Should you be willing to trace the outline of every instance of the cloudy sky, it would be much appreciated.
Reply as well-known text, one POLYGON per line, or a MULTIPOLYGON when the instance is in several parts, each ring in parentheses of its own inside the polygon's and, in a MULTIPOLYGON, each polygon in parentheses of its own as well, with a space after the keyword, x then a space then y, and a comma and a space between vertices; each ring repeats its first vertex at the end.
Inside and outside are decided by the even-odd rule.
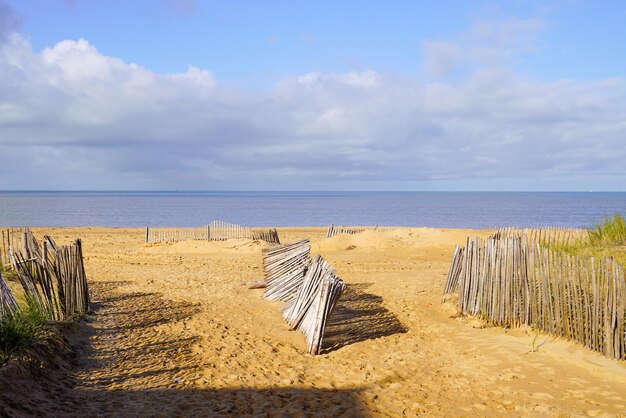
POLYGON ((626 7, 623 2, 539 1, 482 2, 478 1, 403 2, 325 1, 82 1, 0 0, 0 189, 77 190, 626 190, 626 7))

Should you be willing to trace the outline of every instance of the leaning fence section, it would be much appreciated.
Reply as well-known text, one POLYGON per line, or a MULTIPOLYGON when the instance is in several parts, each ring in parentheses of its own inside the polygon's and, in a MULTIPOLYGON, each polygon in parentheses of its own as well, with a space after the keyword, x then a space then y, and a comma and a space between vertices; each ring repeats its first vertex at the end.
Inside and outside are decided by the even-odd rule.
POLYGON ((463 271, 465 247, 460 247, 457 245, 454 250, 451 265, 448 274, 444 291, 444 295, 451 294, 457 292, 459 284, 459 279, 463 271))
POLYGON ((253 231, 252 239, 264 241, 273 244, 280 244, 280 239, 277 231, 274 227, 266 231, 253 231))
POLYGON ((327 322, 338 300, 345 289, 345 284, 336 274, 334 268, 318 254, 313 260, 310 256, 310 241, 306 239, 296 242, 277 246, 264 250, 263 259, 266 289, 264 295, 265 299, 283 301, 287 303, 283 311, 284 319, 292 330, 299 329, 305 335, 307 343, 307 351, 311 354, 320 354, 322 349, 322 343, 327 322))
MULTIPOLYGON (((50 236, 45 236, 41 244, 36 239, 29 228, 14 229, 7 235, 10 237, 7 251, 11 265, 24 292, 27 302, 36 304, 41 311, 51 320, 65 320, 70 319, 77 315, 88 312, 90 308, 90 300, 88 284, 83 261, 82 241, 78 238, 69 245, 59 246, 50 236), (14 235, 17 230, 21 236, 18 240, 14 235)), ((11 314, 17 310, 15 299, 3 279, 0 282, 0 316, 11 314)))
POLYGON ((37 304, 42 311, 46 313, 49 318, 55 320, 66 320, 89 311, 90 307, 90 300, 88 284, 83 262, 82 244, 81 240, 77 239, 69 245, 59 246, 49 237, 45 237, 39 252, 40 256, 27 258, 30 254, 24 255, 20 252, 16 253, 17 276, 27 298, 37 304))
POLYGON ((528 326, 575 341, 614 359, 626 359, 626 283, 623 267, 611 258, 597 260, 592 257, 573 256, 547 248, 525 235, 509 235, 503 236, 493 236, 487 239, 468 238, 465 247, 455 249, 444 292, 458 294, 458 313, 480 316, 495 324, 506 326, 528 326))
POLYGON ((312 261, 307 270, 302 284, 299 288, 296 296, 284 309, 283 317, 292 331, 298 329, 304 333, 307 341, 307 351, 311 354, 320 354, 322 347, 322 342, 327 321, 342 293, 345 289, 345 285, 341 279, 337 277, 334 268, 318 254, 312 261))
POLYGON ((274 246, 263 250, 263 263, 265 275, 265 288, 264 297, 271 301, 280 300, 278 301, 290 302, 296 295, 303 282, 306 271, 310 263, 310 242, 308 238, 297 242, 274 246))
POLYGON ((381 231, 388 229, 386 228, 380 227, 377 225, 373 227, 356 227, 336 226, 332 223, 327 229, 326 238, 330 238, 336 235, 343 234, 347 234, 352 235, 360 233, 366 231, 370 230, 381 231))
POLYGON ((2 277, 2 273, 0 269, 0 320, 8 316, 12 316, 18 309, 18 305, 10 289, 2 277))
POLYGON ((0 263, 5 266, 15 267, 15 259, 14 254, 19 250, 30 258, 30 254, 34 254, 37 249, 37 244, 32 232, 29 228, 15 227, 7 228, 1 230, 2 241, 0 247, 0 263))

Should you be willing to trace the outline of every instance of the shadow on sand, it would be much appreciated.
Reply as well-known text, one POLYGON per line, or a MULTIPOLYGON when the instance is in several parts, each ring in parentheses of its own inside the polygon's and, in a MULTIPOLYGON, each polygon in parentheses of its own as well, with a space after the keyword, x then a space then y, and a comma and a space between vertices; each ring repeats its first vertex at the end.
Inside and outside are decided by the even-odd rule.
POLYGON ((342 295, 327 323, 324 336, 322 353, 327 353, 358 342, 374 339, 399 333, 406 333, 408 330, 395 315, 383 306, 383 297, 365 292, 372 284, 362 283, 348 285, 346 290, 342 295))
MULTIPOLYGON (((0 416, 113 416, 117 417, 156 416, 162 417, 265 416, 328 416, 363 417, 370 416, 362 394, 362 388, 337 389, 325 389, 313 387, 244 387, 212 388, 187 386, 188 382, 171 378, 180 371, 197 366, 190 348, 196 343, 198 337, 191 335, 174 338, 170 335, 158 333, 157 329, 165 324, 171 325, 183 322, 197 313, 202 308, 192 303, 163 299, 159 293, 132 292, 121 294, 112 291, 125 284, 121 282, 100 283, 93 283, 94 308, 91 318, 99 318, 97 328, 89 319, 81 324, 78 332, 68 336, 73 348, 72 360, 66 358, 64 353, 44 351, 35 363, 41 372, 31 374, 29 366, 24 373, 7 375, 0 379, 0 416), (152 389, 141 389, 146 379, 154 379, 162 386, 152 389), (160 362, 176 357, 176 362, 165 364, 160 362)), ((377 305, 370 294, 348 292, 338 316, 344 319, 344 325, 360 327, 360 323, 371 328, 377 305), (353 299, 370 299, 368 310, 356 309, 353 299)), ((370 329, 369 338, 389 332, 380 330, 372 333, 370 329)))
POLYGON ((99 405, 98 416, 123 416, 134 417, 138 416, 181 417, 205 417, 224 416, 243 417, 252 416, 267 417, 271 416, 282 417, 353 417, 357 418, 371 416, 362 400, 359 389, 328 389, 277 387, 264 389, 254 388, 198 389, 115 390, 105 391, 89 391, 86 397, 100 400, 99 405))

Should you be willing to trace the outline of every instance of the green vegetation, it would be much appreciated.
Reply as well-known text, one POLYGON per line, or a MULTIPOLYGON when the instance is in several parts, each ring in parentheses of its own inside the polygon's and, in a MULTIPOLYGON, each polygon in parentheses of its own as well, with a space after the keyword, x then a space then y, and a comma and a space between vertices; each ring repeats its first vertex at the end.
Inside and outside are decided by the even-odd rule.
POLYGON ((572 255, 591 256, 595 258, 612 257, 621 264, 626 266, 626 220, 622 214, 615 214, 614 215, 605 217, 601 222, 599 222, 589 230, 589 239, 565 245, 551 246, 554 250, 567 253, 572 255))
POLYGON ((9 280, 13 281, 18 279, 16 274, 11 267, 0 262, 0 272, 5 280, 9 280))
POLYGON ((45 333, 47 320, 45 313, 43 313, 36 303, 31 302, 17 311, 14 315, 0 319, 0 365, 4 364, 9 359, 12 354, 33 344, 45 333))
POLYGON ((539 329, 533 329, 534 334, 533 338, 531 342, 531 348, 530 353, 538 352, 540 347, 544 344, 548 341, 544 339, 544 341, 540 343, 539 342, 539 337, 542 335, 539 329))
POLYGON ((598 223, 589 231, 590 244, 594 246, 622 246, 626 245, 626 220, 621 214, 613 214, 615 215, 606 217, 603 221, 598 223))

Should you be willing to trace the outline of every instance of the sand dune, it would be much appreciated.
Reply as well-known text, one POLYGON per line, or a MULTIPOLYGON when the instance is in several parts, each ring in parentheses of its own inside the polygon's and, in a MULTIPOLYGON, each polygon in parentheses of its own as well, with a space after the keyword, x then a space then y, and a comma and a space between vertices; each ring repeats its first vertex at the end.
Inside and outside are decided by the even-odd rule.
MULTIPOLYGON (((540 350, 531 353, 534 335, 521 329, 508 330, 485 326, 477 320, 455 317, 453 306, 439 303, 454 245, 463 243, 468 234, 487 234, 480 231, 403 228, 326 238, 324 228, 278 228, 283 242, 310 237, 313 251, 328 259, 349 287, 329 324, 324 353, 320 356, 307 355, 303 334, 289 331, 281 319, 280 304, 264 301, 261 290, 249 290, 241 283, 262 279, 261 243, 244 240, 144 245, 141 229, 66 228, 35 230, 68 240, 78 236, 83 238, 88 274, 92 281, 96 312, 71 341, 77 352, 77 364, 72 370, 73 388, 64 392, 89 414, 179 416, 225 414, 359 416, 472 416, 476 415, 557 416, 615 416, 626 411, 626 366, 576 345, 545 335, 539 337, 540 350)), ((57 398, 34 393, 41 408, 52 413, 57 398)))

